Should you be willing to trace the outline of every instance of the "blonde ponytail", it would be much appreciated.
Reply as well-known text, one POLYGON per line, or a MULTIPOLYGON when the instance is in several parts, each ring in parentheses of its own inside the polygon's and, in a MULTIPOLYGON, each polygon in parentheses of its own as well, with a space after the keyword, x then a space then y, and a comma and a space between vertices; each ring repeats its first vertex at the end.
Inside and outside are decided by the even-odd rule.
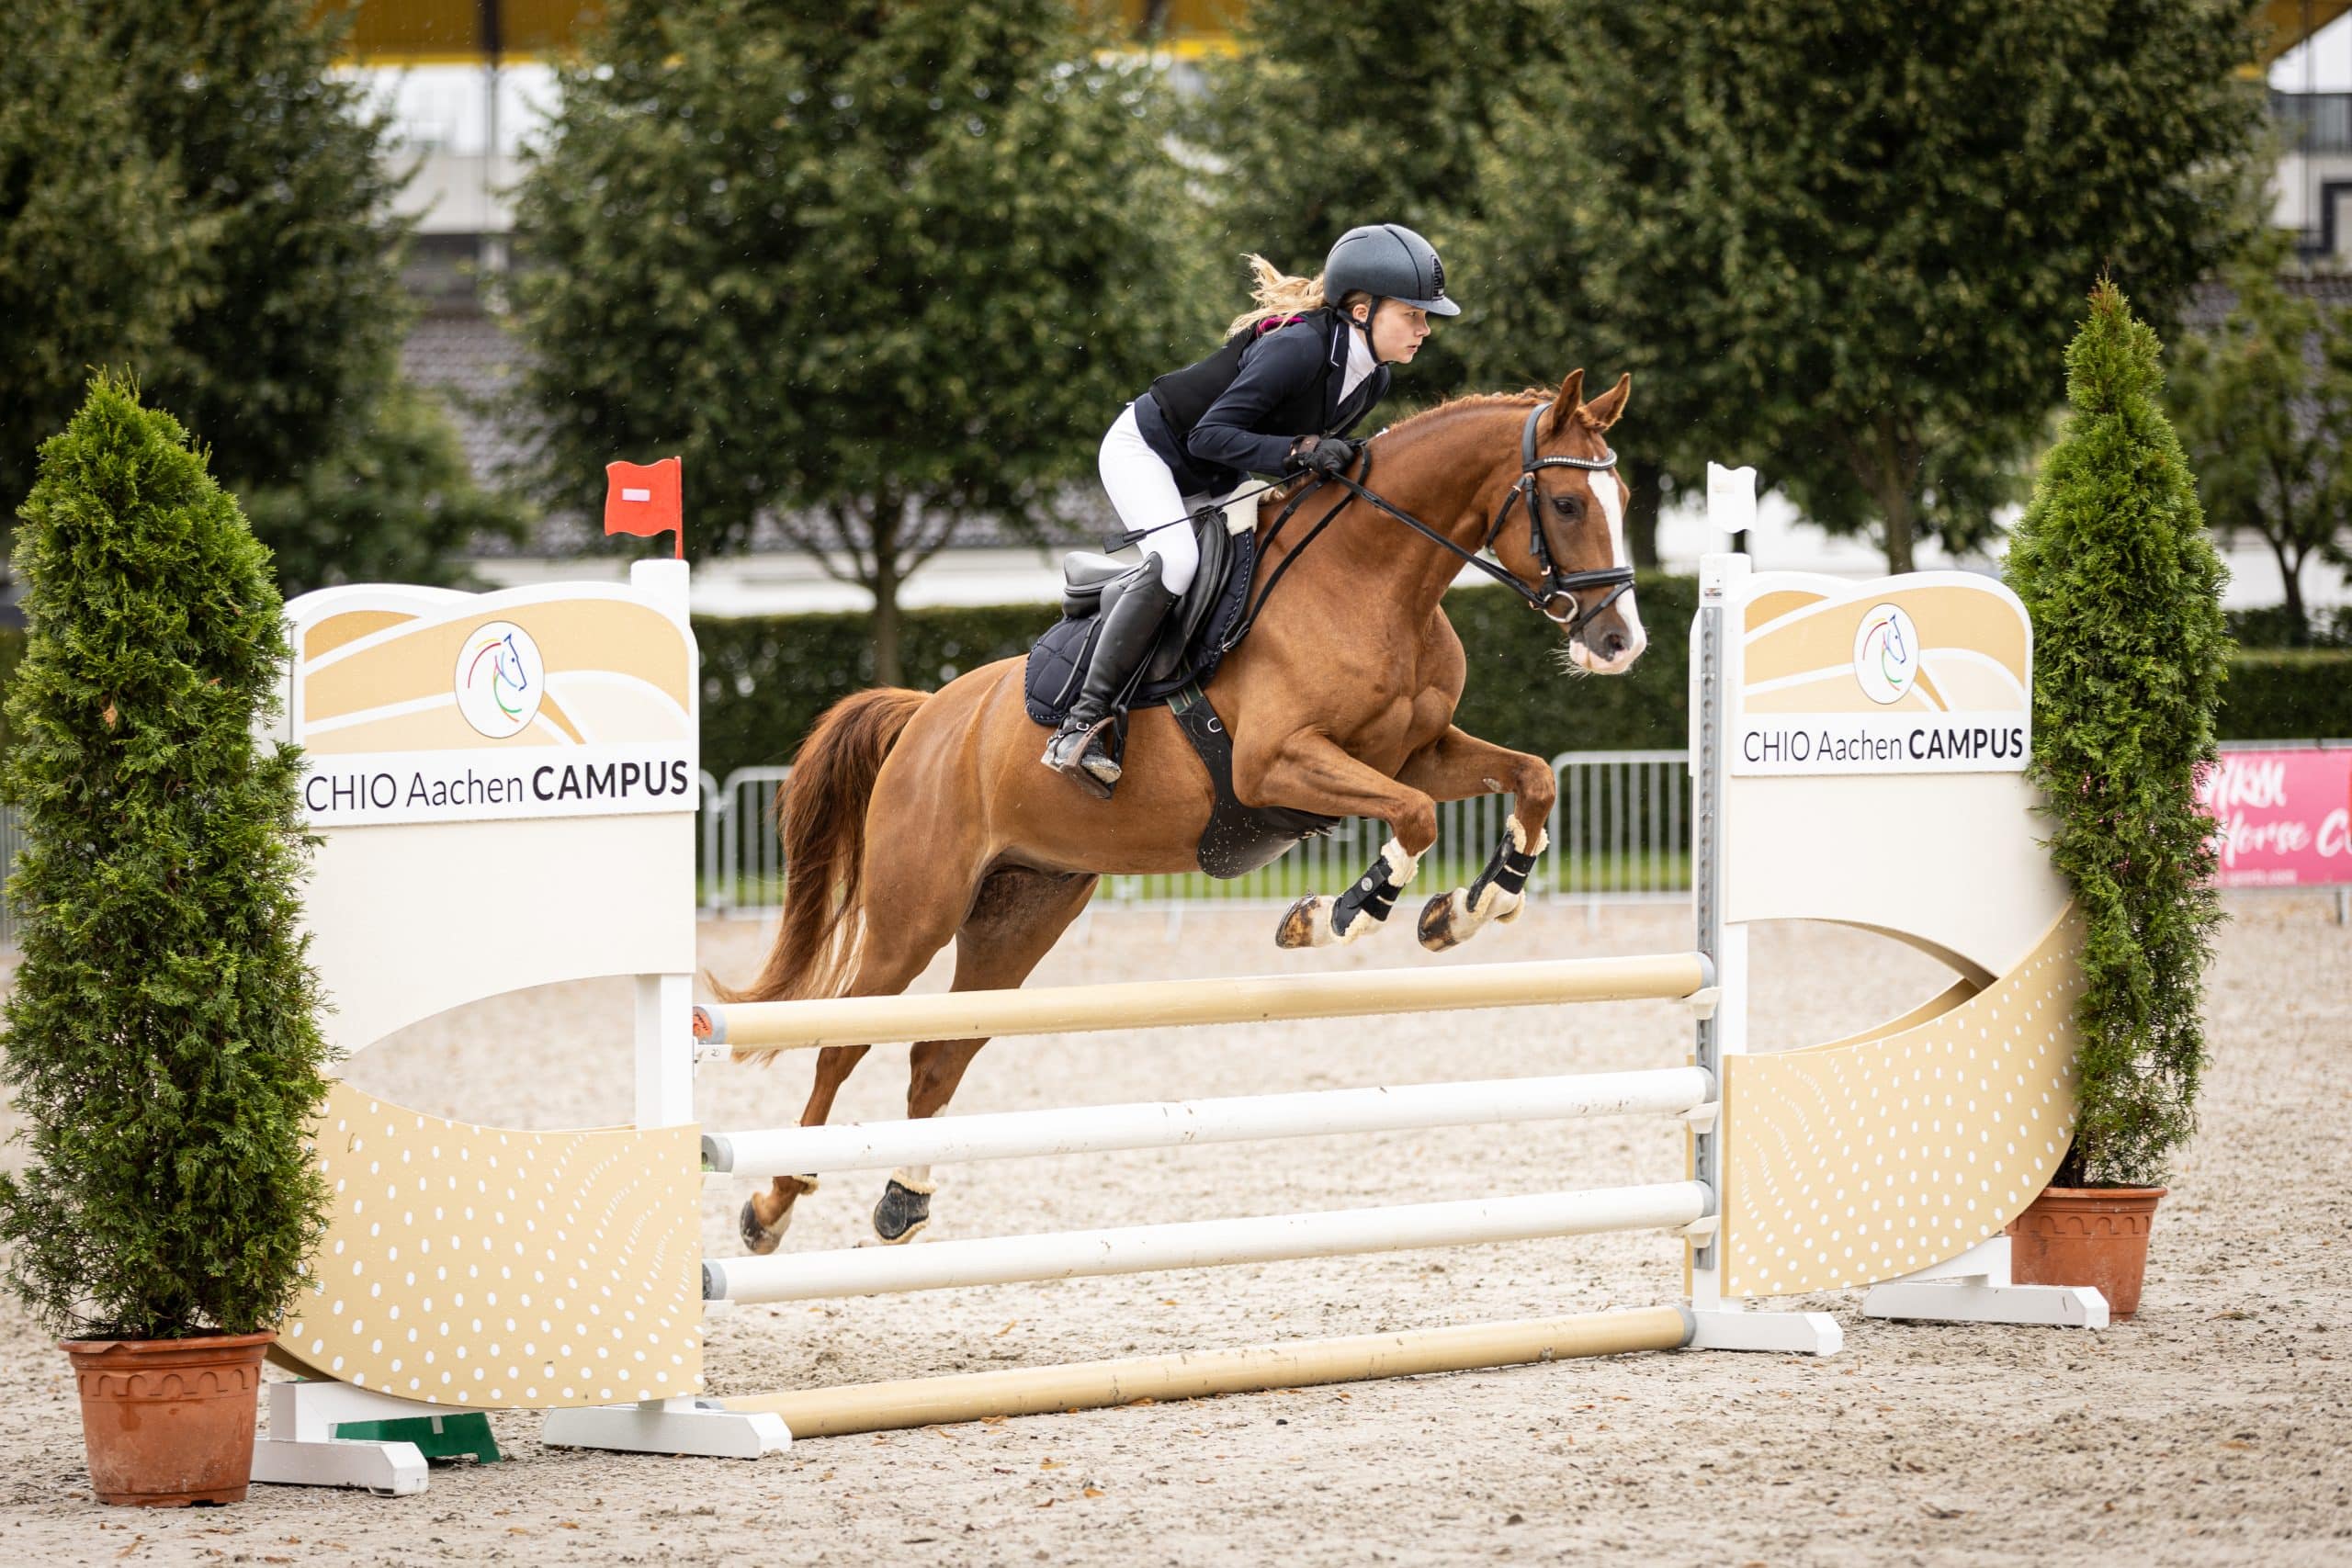
POLYGON ((1246 257, 1255 279, 1252 296, 1258 307, 1236 318, 1226 333, 1228 338, 1272 316, 1305 313, 1322 308, 1326 302, 1321 274, 1310 279, 1286 275, 1261 255, 1251 254, 1246 257))

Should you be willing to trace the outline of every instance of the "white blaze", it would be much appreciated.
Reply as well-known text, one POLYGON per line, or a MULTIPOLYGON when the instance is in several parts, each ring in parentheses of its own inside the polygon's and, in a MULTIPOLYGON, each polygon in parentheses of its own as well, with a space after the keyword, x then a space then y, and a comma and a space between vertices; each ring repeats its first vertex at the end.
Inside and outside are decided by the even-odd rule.
MULTIPOLYGON (((1611 564, 1618 569, 1632 566, 1626 551, 1623 525, 1625 487, 1612 469, 1599 476, 1592 487, 1607 518, 1611 545, 1611 564)), ((1629 647, 1637 649, 1646 643, 1633 590, 1629 591, 1616 602, 1626 626, 1629 647)))

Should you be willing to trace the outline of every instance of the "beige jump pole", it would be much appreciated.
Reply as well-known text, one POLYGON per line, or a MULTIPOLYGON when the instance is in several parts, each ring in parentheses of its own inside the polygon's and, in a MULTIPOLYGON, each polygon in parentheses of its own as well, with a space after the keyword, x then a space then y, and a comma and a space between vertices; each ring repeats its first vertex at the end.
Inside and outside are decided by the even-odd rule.
POLYGON ((794 1438, 798 1439, 1087 1408, 1499 1367, 1558 1359, 1679 1348, 1691 1340, 1693 1321, 1680 1306, 1654 1307, 1178 1354, 878 1382, 722 1400, 726 1410, 778 1414, 794 1438))
POLYGON ((980 1038, 1617 1000, 1685 998, 1714 984, 1712 963, 1698 953, 1672 954, 1103 984, 1085 986, 708 1005, 694 1010, 695 1034, 739 1053, 910 1041, 980 1038))

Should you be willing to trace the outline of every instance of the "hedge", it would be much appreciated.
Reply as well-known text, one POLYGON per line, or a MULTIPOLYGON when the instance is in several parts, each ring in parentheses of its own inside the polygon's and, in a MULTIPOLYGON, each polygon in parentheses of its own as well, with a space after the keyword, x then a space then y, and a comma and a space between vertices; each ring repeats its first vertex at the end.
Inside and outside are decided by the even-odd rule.
MULTIPOLYGON (((1623 678, 1589 677, 1559 664, 1557 634, 1499 589, 1462 588, 1447 597, 1446 611, 1464 640, 1470 668, 1458 719, 1471 732, 1543 756, 1570 750, 1682 747, 1686 742, 1687 629, 1695 607, 1695 580, 1677 575, 1644 574, 1637 598, 1652 645, 1641 661, 1623 678)), ((703 765, 720 779, 736 767, 788 761, 803 734, 827 705, 872 682, 872 658, 864 613, 695 619, 704 660, 703 765)), ((2233 658, 2220 723, 2225 739, 2352 737, 2352 649, 2240 650, 2233 658)), ((1047 605, 906 611, 902 661, 911 682, 933 689, 994 659, 1021 655, 1055 615, 1047 605)), ((0 627, 0 688, 23 654, 23 630, 0 627)))
POLYGON ((2222 696, 2219 730, 2223 740, 2291 739, 2352 738, 2352 649, 2298 650, 2241 649, 2233 658, 2222 696))
MULTIPOLYGON (((1653 637, 1650 652, 1623 678, 1590 677, 1566 666, 1557 631, 1500 589, 1465 589, 1448 596, 1446 611, 1463 639, 1470 666, 1459 721, 1473 733, 1548 757, 1561 750, 1684 745, 1686 631, 1695 606, 1695 580, 1660 574, 1643 577, 1636 598, 1653 637)), ((721 779, 734 767, 786 761, 815 717, 837 698, 871 682, 873 665, 865 614, 696 619, 695 631, 704 659, 704 767, 721 779)), ((1025 651, 1057 613, 1049 606, 912 610, 902 615, 902 665, 910 683, 934 689, 967 671, 1025 651)))
MULTIPOLYGON (((1651 648, 1632 671, 1622 677, 1589 677, 1564 665, 1556 631, 1499 589, 1467 587, 1449 594, 1444 608, 1464 643, 1470 667, 1457 720, 1470 732, 1544 757, 1568 750, 1679 748, 1687 744, 1687 630, 1697 605, 1694 578, 1645 572, 1636 593, 1651 648)), ((704 766, 718 777, 737 766, 787 761, 800 737, 827 705, 873 680, 864 614, 696 620, 705 663, 704 766)), ((2352 650, 2240 651, 2234 656, 2221 719, 2223 739, 2352 737, 2352 650)), ((1046 605, 906 611, 902 663, 911 683, 933 688, 995 659, 1023 654, 1056 613, 1046 605)))

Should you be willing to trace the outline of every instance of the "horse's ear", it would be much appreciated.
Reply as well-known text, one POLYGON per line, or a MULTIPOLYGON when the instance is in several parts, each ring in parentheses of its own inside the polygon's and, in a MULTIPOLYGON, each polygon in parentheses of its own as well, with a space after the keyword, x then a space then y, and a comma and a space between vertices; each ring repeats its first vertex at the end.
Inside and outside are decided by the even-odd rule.
POLYGON ((1580 367, 1569 372, 1547 411, 1541 425, 1542 434, 1547 437, 1559 431, 1579 408, 1585 371, 1580 367))
POLYGON ((1611 389, 1577 410, 1581 420, 1596 430, 1605 431, 1613 425, 1622 416, 1630 390, 1630 373, 1624 373, 1611 389))

